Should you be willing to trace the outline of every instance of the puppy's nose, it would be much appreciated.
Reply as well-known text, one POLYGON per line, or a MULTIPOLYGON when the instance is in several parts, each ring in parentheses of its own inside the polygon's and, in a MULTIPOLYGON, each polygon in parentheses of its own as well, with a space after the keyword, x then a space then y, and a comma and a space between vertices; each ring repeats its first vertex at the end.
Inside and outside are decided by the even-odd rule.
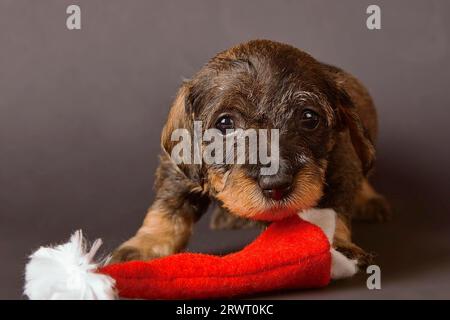
POLYGON ((272 199, 278 201, 288 195, 291 190, 293 178, 291 175, 282 174, 284 175, 268 176, 261 176, 259 179, 259 185, 262 190, 263 194, 267 197, 272 199))

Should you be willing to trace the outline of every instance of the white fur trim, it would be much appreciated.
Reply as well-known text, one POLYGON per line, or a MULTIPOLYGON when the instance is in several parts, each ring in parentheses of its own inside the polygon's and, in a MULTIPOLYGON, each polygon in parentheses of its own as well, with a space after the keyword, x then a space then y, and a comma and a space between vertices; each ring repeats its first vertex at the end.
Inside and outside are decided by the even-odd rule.
POLYGON ((340 252, 331 247, 332 264, 331 271, 331 278, 336 280, 346 278, 352 277, 354 275, 358 272, 357 261, 356 259, 350 259, 345 256, 340 252))
POLYGON ((24 293, 29 299, 36 300, 108 300, 115 299, 117 295, 114 289, 115 280, 108 276, 94 272, 99 267, 93 260, 96 252, 103 242, 99 239, 96 240, 88 252, 86 248, 86 242, 83 238, 81 231, 77 231, 71 236, 70 241, 64 244, 53 247, 42 247, 32 254, 26 267, 25 276, 26 283, 24 293))
POLYGON ((334 210, 330 209, 317 209, 313 208, 315 209, 310 209, 300 212, 299 215, 302 219, 311 223, 321 228, 324 233, 327 237, 331 245, 335 233, 336 223, 336 214, 334 210))
MULTIPOLYGON (((313 208, 300 212, 299 215, 302 219, 311 223, 321 228, 327 237, 332 246, 336 225, 336 214, 334 210, 330 209, 319 209, 313 208)), ((331 247, 330 251, 332 259, 331 274, 331 279, 339 279, 351 277, 356 274, 358 270, 357 265, 357 260, 353 260, 346 257, 341 253, 331 247)))

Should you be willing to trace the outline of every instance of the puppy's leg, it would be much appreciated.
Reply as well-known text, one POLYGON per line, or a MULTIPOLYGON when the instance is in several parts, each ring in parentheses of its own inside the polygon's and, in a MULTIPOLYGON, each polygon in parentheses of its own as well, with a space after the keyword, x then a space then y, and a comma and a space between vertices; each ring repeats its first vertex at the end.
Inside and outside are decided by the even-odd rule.
POLYGON ((390 220, 391 216, 391 210, 389 205, 386 199, 381 195, 377 193, 369 183, 367 179, 364 179, 360 189, 355 198, 354 203, 354 207, 353 218, 357 220, 363 221, 374 222, 384 222, 390 220))
POLYGON ((156 191, 156 197, 145 218, 143 224, 137 232, 136 235, 121 245, 112 255, 111 263, 132 260, 147 260, 176 253, 185 248, 192 231, 193 223, 199 219, 206 209, 209 202, 209 198, 202 191, 199 185, 195 184, 190 180, 168 159, 162 159, 161 164, 157 172, 156 191))
POLYGON ((333 243, 333 247, 340 252, 350 259, 357 259, 359 268, 364 268, 371 264, 373 259, 373 255, 364 251, 364 250, 352 242, 351 238, 350 219, 338 213, 336 223, 336 229, 333 243))
POLYGON ((172 254, 179 251, 185 247, 190 236, 193 222, 192 216, 186 215, 182 215, 166 212, 163 208, 159 209, 150 208, 142 225, 134 237, 124 243, 113 253, 112 262, 126 261, 131 260, 147 260, 172 254))

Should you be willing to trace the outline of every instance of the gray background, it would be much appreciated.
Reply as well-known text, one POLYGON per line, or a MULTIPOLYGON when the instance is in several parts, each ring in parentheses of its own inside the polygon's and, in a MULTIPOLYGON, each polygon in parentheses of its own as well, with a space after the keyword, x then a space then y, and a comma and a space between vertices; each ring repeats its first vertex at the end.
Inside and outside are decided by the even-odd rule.
MULTIPOLYGON (((159 137, 170 103, 183 77, 189 77, 217 52, 239 42, 255 38, 267 38, 289 43, 305 50, 320 60, 337 65, 355 74, 367 85, 375 99, 380 115, 378 166, 375 178, 378 189, 389 197, 395 209, 395 219, 387 225, 358 225, 354 236, 364 248, 378 253, 377 262, 382 268, 382 291, 369 291, 365 286, 365 275, 334 283, 322 290, 295 291, 271 296, 277 298, 450 298, 450 224, 448 198, 449 160, 448 138, 450 131, 448 123, 450 60, 449 42, 450 28, 450 1, 438 1, 128 1, 38 1, 0 0, 0 298, 21 298, 24 265, 28 254, 40 245, 62 241, 75 229, 82 228, 90 238, 101 237, 106 241, 105 253, 134 233, 153 197, 152 187, 159 148, 159 137), (82 7, 82 31, 68 31, 65 26, 65 8, 73 2, 82 7), (374 2, 382 7, 382 31, 368 31, 365 25, 366 7, 374 2)), ((203 218, 196 230, 190 248, 197 251, 222 252, 239 248, 255 236, 257 231, 209 231, 203 218)))

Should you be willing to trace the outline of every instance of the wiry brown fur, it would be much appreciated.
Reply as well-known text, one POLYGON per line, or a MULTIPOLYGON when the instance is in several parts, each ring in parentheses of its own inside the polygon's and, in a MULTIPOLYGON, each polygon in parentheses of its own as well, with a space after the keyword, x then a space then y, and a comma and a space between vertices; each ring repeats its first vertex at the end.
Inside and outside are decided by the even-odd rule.
POLYGON ((173 104, 161 138, 163 152, 156 180, 156 198, 137 234, 116 250, 113 256, 113 261, 149 259, 174 253, 183 249, 187 243, 194 223, 205 211, 211 199, 219 203, 219 215, 230 215, 259 220, 276 220, 303 209, 315 206, 333 208, 339 214, 334 246, 350 257, 360 259, 361 264, 368 263, 370 256, 351 241, 351 218, 385 220, 389 211, 386 201, 372 189, 367 179, 375 157, 374 141, 377 133, 377 123, 374 105, 366 89, 354 77, 335 67, 320 63, 307 54, 291 46, 266 40, 256 40, 242 44, 220 53, 206 64, 193 78, 182 85, 173 104), (204 130, 212 127, 218 116, 225 112, 232 113, 239 127, 248 128, 280 129, 280 172, 287 172, 294 177, 292 191, 284 200, 276 201, 266 198, 257 183, 259 167, 254 165, 175 165, 169 156, 174 145, 170 138, 174 129, 181 128, 192 130, 194 120, 203 120, 204 130), (312 107, 320 115, 323 122, 315 132, 302 131, 298 125, 299 114, 305 106, 312 107))

